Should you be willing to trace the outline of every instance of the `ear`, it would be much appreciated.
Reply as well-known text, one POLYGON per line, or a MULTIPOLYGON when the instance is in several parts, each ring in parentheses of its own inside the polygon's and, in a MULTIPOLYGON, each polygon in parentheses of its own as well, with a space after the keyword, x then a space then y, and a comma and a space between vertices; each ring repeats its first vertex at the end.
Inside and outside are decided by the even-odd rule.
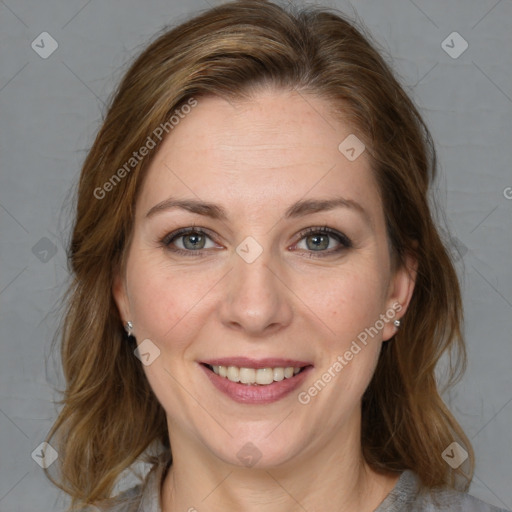
POLYGON ((129 304, 127 295, 125 279, 121 276, 120 272, 116 272, 114 278, 112 289, 112 293, 120 316, 124 326, 124 324, 131 319, 129 304))
POLYGON ((383 331, 383 341, 387 341, 396 333, 398 329, 393 323, 394 320, 400 320, 405 315, 413 294, 417 274, 418 260, 411 254, 406 255, 404 263, 396 269, 390 281, 387 302, 387 311, 394 311, 394 314, 387 315, 391 320, 385 324, 383 331))

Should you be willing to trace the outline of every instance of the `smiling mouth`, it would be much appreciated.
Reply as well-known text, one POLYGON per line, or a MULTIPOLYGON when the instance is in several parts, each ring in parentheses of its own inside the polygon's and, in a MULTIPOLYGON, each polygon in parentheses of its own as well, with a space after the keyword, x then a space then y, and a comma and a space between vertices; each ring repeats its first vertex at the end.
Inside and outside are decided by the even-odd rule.
POLYGON ((290 379, 302 372, 311 365, 300 367, 295 367, 291 366, 283 367, 254 368, 231 366, 212 365, 203 363, 204 366, 214 373, 234 383, 240 383, 248 385, 260 386, 264 386, 287 379, 290 379))

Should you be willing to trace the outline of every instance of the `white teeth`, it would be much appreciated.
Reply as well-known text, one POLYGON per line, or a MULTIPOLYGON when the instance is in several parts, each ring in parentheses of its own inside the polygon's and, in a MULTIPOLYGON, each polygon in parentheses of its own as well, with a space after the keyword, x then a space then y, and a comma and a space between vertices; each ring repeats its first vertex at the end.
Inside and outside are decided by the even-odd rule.
POLYGON ((284 378, 284 368, 274 368, 273 371, 273 380, 276 381, 282 381, 284 378))
POLYGON ((262 385, 271 384, 273 381, 273 369, 271 368, 264 368, 262 369, 257 369, 256 372, 256 383, 262 385))
POLYGON ((284 377, 287 378, 291 378, 294 374, 294 368, 292 367, 286 367, 284 370, 284 377))
POLYGON ((240 381, 239 372, 239 368, 233 366, 229 366, 228 369, 227 378, 232 381, 234 382, 238 382, 240 381))
POLYGON ((301 369, 300 367, 288 367, 262 368, 258 369, 242 367, 213 365, 211 367, 215 373, 228 379, 233 382, 240 382, 246 384, 268 385, 276 381, 281 381, 286 378, 290 378, 299 373, 301 369))
POLYGON ((240 368, 239 372, 240 382, 245 384, 249 384, 254 383, 256 382, 255 377, 256 377, 256 373, 255 369, 249 368, 240 368))

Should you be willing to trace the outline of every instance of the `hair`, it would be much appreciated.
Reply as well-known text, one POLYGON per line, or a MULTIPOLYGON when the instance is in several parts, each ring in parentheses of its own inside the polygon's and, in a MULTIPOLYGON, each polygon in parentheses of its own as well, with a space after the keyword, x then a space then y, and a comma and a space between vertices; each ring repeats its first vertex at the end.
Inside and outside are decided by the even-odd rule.
POLYGON ((162 33, 133 61, 110 101, 106 116, 82 167, 78 188, 75 221, 68 253, 73 280, 65 298, 67 307, 62 326, 61 356, 66 384, 60 412, 46 440, 58 448, 58 479, 46 472, 51 480, 72 497, 72 506, 99 501, 110 497, 121 474, 155 446, 172 457, 164 410, 154 395, 126 337, 112 294, 114 277, 123 270, 133 228, 135 204, 148 167, 161 143, 154 135, 163 129, 172 136, 169 118, 183 107, 210 95, 233 101, 251 100, 264 87, 313 95, 330 103, 333 115, 345 120, 364 143, 382 199, 388 237, 395 266, 404 266, 409 254, 418 262, 415 287, 402 327, 390 342, 383 344, 376 370, 362 400, 361 445, 365 461, 377 472, 415 470, 425 488, 443 486, 469 488, 474 468, 472 445, 440 396, 435 371, 442 354, 450 358, 448 384, 456 383, 467 365, 462 329, 462 303, 456 271, 431 214, 429 191, 436 174, 436 153, 431 135, 415 106, 368 35, 334 8, 280 6, 264 0, 239 0, 211 8, 162 33), (455 440, 469 452, 468 462, 453 471, 440 455, 455 440), (156 146, 143 159, 132 158, 151 139, 156 146))

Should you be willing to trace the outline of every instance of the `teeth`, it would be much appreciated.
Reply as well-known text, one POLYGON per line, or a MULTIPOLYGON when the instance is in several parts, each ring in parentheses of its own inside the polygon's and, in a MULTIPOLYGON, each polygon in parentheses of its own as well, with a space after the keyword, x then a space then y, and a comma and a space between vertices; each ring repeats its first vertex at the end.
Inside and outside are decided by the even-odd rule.
POLYGON ((284 368, 274 368, 273 371, 273 380, 276 381, 282 381, 284 378, 284 368))
POLYGON ((211 367, 215 373, 228 379, 233 382, 240 382, 246 384, 268 385, 276 381, 281 381, 286 378, 290 378, 299 373, 301 369, 300 367, 287 367, 265 368, 258 369, 242 367, 213 365, 211 367))
POLYGON ((234 382, 239 382, 240 380, 239 374, 239 370, 237 367, 231 366, 229 368, 228 366, 227 377, 228 379, 234 382))
POLYGON ((284 370, 284 377, 287 378, 291 378, 294 374, 294 368, 292 367, 286 367, 284 370))
POLYGON ((273 381, 273 369, 271 368, 265 368, 261 369, 257 369, 255 373, 255 379, 257 384, 264 385, 271 384, 273 381))
POLYGON ((254 369, 248 368, 240 368, 239 373, 240 382, 245 384, 256 383, 256 372, 254 369))

